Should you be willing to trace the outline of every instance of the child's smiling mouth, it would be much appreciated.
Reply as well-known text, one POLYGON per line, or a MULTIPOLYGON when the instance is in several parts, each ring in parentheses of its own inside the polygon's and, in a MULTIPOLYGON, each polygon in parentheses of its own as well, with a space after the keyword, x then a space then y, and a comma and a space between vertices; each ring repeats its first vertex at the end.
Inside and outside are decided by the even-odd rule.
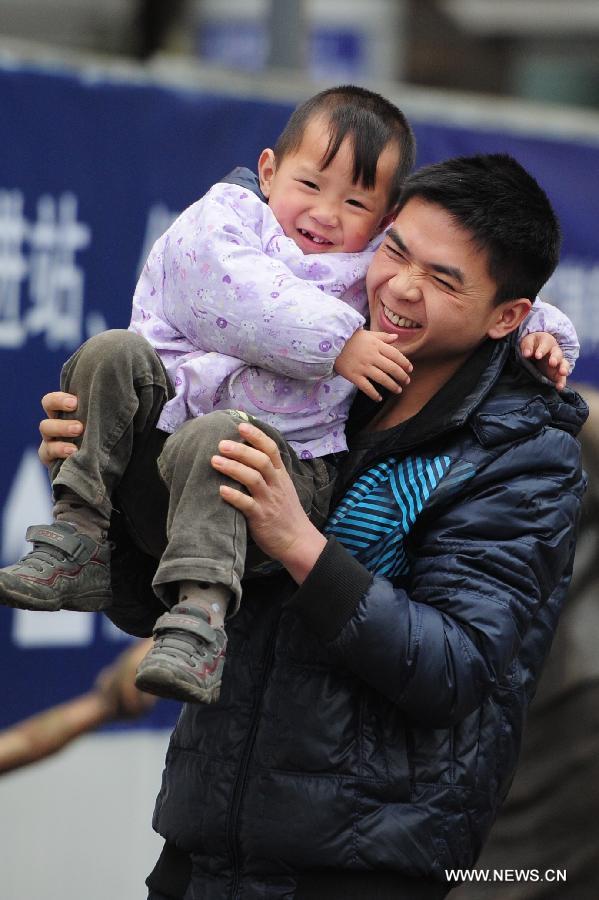
POLYGON ((305 238, 318 245, 332 245, 332 242, 325 238, 321 236, 302 228, 298 228, 298 232, 305 238))

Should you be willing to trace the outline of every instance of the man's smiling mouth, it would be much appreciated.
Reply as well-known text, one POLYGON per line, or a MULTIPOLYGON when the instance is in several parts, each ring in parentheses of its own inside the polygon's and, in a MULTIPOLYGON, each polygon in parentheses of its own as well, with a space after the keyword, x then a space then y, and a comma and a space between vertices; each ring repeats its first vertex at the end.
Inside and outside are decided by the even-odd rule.
POLYGON ((422 327, 421 324, 405 317, 396 314, 383 304, 383 308, 385 316, 390 322, 398 327, 418 329, 422 327))

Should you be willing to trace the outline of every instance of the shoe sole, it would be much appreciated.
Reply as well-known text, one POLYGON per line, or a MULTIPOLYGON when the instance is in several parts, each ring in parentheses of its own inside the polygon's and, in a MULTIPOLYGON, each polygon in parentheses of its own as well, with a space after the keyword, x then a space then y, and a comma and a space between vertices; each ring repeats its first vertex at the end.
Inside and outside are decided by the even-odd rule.
POLYGON ((196 684, 191 683, 182 673, 171 667, 163 666, 158 663, 149 663, 136 675, 135 684, 138 689, 162 698, 185 702, 209 704, 218 701, 220 694, 220 683, 209 688, 203 688, 196 684))
POLYGON ((53 612, 64 610, 88 612, 100 611, 109 607, 112 603, 112 592, 100 594, 96 593, 84 594, 63 602, 58 598, 53 598, 46 600, 39 598, 32 598, 31 596, 14 591, 8 593, 0 588, 0 601, 2 605, 25 610, 53 612))

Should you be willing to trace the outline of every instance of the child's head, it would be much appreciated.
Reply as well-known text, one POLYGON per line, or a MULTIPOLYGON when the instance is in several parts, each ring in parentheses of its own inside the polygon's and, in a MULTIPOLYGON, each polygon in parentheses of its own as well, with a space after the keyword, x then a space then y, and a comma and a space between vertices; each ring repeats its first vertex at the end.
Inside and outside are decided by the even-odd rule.
POLYGON ((404 115, 391 103, 376 93, 356 86, 342 86, 323 91, 301 105, 292 115, 274 149, 264 149, 259 160, 260 186, 285 234, 294 240, 304 253, 355 252, 363 250, 371 239, 391 222, 403 182, 413 165, 415 154, 414 136, 404 115))

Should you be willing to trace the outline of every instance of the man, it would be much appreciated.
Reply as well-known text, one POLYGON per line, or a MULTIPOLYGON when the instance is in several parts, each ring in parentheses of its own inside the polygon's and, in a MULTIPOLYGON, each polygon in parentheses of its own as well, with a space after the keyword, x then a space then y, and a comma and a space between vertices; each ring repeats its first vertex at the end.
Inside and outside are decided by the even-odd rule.
MULTIPOLYGON (((350 449, 339 476, 338 502, 323 536, 307 519, 271 439, 249 424, 238 426, 245 443, 221 442, 212 465, 246 487, 243 492, 224 484, 221 497, 245 513, 255 542, 287 571, 246 582, 242 609, 231 621, 229 651, 219 706, 184 709, 171 743, 154 822, 167 844, 148 882, 151 900, 174 898, 395 898, 444 897, 452 885, 448 870, 473 865, 512 777, 518 752, 522 722, 555 627, 570 574, 575 527, 584 486, 576 433, 586 416, 586 405, 571 390, 561 394, 531 378, 513 357, 511 338, 558 261, 559 227, 546 197, 533 179, 510 157, 496 155, 454 160, 419 171, 406 182, 396 220, 370 267, 367 280, 372 328, 391 333, 414 367, 409 388, 380 407, 363 398, 354 404, 350 449)), ((64 435, 50 420, 41 429, 46 438, 64 435)), ((47 409, 63 408, 64 394, 46 400, 47 409)), ((46 443, 41 457, 60 456, 59 446, 46 443)))

